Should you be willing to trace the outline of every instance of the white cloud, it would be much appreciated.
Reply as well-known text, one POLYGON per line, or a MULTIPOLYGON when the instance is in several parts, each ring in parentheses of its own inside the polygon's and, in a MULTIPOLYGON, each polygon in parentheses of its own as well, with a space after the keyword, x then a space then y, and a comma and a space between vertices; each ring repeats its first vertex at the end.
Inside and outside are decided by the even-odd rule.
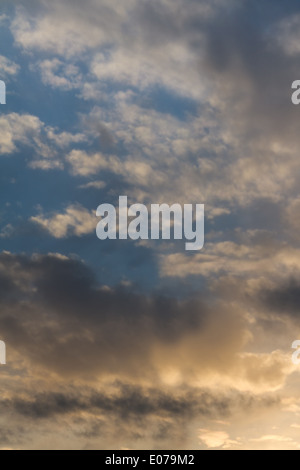
POLYGON ((25 114, 10 113, 5 115, 0 115, 0 126, 1 130, 0 137, 0 155, 10 155, 19 151, 22 147, 27 147, 33 150, 33 154, 31 159, 28 164, 31 168, 36 169, 48 170, 53 169, 64 169, 64 162, 61 157, 61 150, 66 148, 75 143, 85 142, 86 138, 83 134, 72 134, 68 132, 59 132, 59 130, 47 126, 36 116, 25 114))
POLYGON ((43 214, 30 218, 32 222, 36 223, 45 229, 54 237, 58 239, 67 237, 68 236, 81 236, 89 234, 96 230, 97 221, 95 213, 91 212, 79 205, 71 205, 62 213, 56 213, 47 217, 43 214))
MULTIPOLYGON (((91 64, 90 71, 98 81, 108 83, 112 81, 143 89, 151 85, 161 84, 180 94, 198 99, 205 90, 204 77, 199 81, 199 74, 194 65, 199 58, 199 49, 196 54, 189 46, 188 38, 183 41, 180 35, 181 25, 177 24, 176 16, 182 12, 182 2, 160 1, 162 10, 165 15, 169 14, 178 29, 178 36, 172 31, 172 40, 162 36, 160 43, 156 43, 155 34, 149 28, 147 14, 147 4, 142 5, 136 0, 127 0, 121 4, 115 0, 97 2, 93 0, 87 0, 83 11, 82 4, 77 1, 70 1, 59 2, 55 0, 50 4, 43 1, 44 10, 38 11, 34 14, 19 6, 11 28, 16 42, 26 51, 39 50, 75 61, 79 54, 85 60, 84 53, 88 52, 86 58, 87 66, 91 64), (137 15, 136 21, 132 21, 132 13, 137 15), (105 50, 105 54, 98 51, 105 50)), ((69 89, 78 86, 78 78, 70 78, 70 71, 64 68, 58 58, 45 60, 40 64, 44 83, 64 89, 69 89), (58 66, 62 69, 59 75, 55 73, 58 66)), ((213 12, 213 8, 202 2, 191 2, 183 20, 188 23, 193 14, 204 16, 213 12)), ((89 96, 89 86, 85 86, 84 95, 89 96)), ((157 15, 156 7, 152 14, 157 15)))
POLYGON ((200 83, 198 71, 193 66, 195 58, 182 44, 170 43, 163 46, 161 51, 154 50, 149 49, 149 53, 145 55, 144 51, 139 49, 138 45, 128 48, 120 47, 109 54, 99 54, 95 56, 91 65, 91 71, 97 78, 100 83, 113 82, 132 87, 136 87, 140 90, 144 90, 152 86, 159 84, 180 95, 196 99, 202 99, 205 93, 205 84, 204 80, 200 83), (186 72, 187 68, 190 72, 187 76, 186 72))
POLYGON ((203 250, 192 257, 182 253, 176 253, 165 255, 161 255, 160 262, 160 271, 162 276, 183 278, 187 276, 196 275, 201 275, 207 277, 223 274, 234 276, 257 277, 257 272, 262 276, 268 276, 269 279, 275 276, 286 276, 287 273, 293 274, 300 273, 300 250, 284 244, 280 245, 270 245, 268 251, 263 243, 260 247, 257 243, 246 245, 239 244, 229 241, 226 242, 212 243, 206 243, 203 250))
POLYGON ((146 162, 133 160, 132 158, 124 161, 115 156, 110 156, 99 153, 89 153, 79 150, 73 150, 66 158, 70 165, 73 175, 86 177, 98 174, 105 170, 122 177, 129 183, 144 185, 150 184, 151 180, 154 184, 155 180, 155 176, 153 174, 151 166, 146 162))
POLYGON ((18 7, 16 16, 12 24, 12 31, 15 37, 17 43, 27 50, 34 49, 52 52, 70 57, 84 52, 85 50, 106 44, 109 36, 112 39, 120 34, 120 28, 122 21, 128 17, 128 8, 136 2, 133 0, 127 0, 125 5, 120 5, 119 2, 104 0, 100 3, 93 0, 87 0, 83 8, 82 2, 76 1, 69 2, 67 1, 62 2, 55 0, 51 4, 42 0, 43 7, 45 8, 44 12, 39 11, 32 15, 31 12, 22 7, 18 7))
POLYGON ((221 431, 215 431, 204 429, 200 429, 199 432, 199 439, 203 442, 204 442, 207 447, 213 449, 222 447, 230 441, 230 437, 227 432, 221 431))
MULTIPOLYGON (((2 76, 10 75, 14 76, 15 75, 19 72, 20 68, 16 63, 10 60, 6 57, 2 55, 0 55, 0 73, 2 78, 4 77, 2 76)), ((1 17, 0 19, 1 21, 1 17)))
POLYGON ((81 185, 80 184, 80 189, 104 189, 106 187, 106 183, 103 181, 91 181, 91 182, 81 185))
MULTIPOLYGON (((122 162, 116 157, 76 150, 67 157, 74 175, 89 176, 106 169, 124 176, 126 182, 133 166, 132 193, 151 199, 154 193, 164 200, 206 202, 228 213, 230 204, 248 205, 259 197, 280 201, 285 193, 298 187, 298 131, 295 125, 295 135, 278 137, 278 133, 268 126, 263 112, 253 114, 252 105, 261 102, 259 94, 254 96, 257 84, 252 82, 238 62, 223 73, 217 74, 207 62, 206 51, 207 31, 202 30, 202 19, 213 18, 222 2, 189 1, 186 7, 181 0, 138 3, 134 0, 124 2, 87 0, 84 10, 78 0, 60 2, 56 0, 50 3, 42 2, 44 8, 32 14, 24 8, 18 8, 11 28, 16 41, 26 51, 41 50, 50 56, 39 62, 42 79, 49 86, 65 90, 78 89, 82 98, 109 102, 109 106, 96 107, 87 118, 106 125, 116 142, 124 146, 129 157, 122 157, 122 162), (181 119, 156 110, 143 107, 131 89, 136 87, 141 93, 157 84, 172 93, 193 99, 200 107, 198 113, 181 119), (83 78, 78 63, 79 54, 88 71, 83 78), (253 138, 257 134, 255 126, 265 129, 264 135, 253 138), (240 92, 237 100, 237 79, 240 92), (118 84, 125 91, 117 92, 118 84), (117 89, 111 92, 112 82, 117 89), (150 165, 152 169, 151 185, 150 180, 150 165), (84 164, 80 169, 80 159, 84 164), (194 22, 199 28, 193 27, 194 22)), ((284 20, 293 24, 294 19, 284 20)))
POLYGON ((0 137, 0 154, 10 154, 16 151, 18 144, 33 146, 35 146, 43 153, 48 155, 48 150, 43 144, 41 137, 41 132, 44 124, 36 117, 28 114, 20 115, 16 113, 12 113, 10 114, 0 116, 0 126, 1 130, 0 137))
POLYGON ((73 134, 69 132, 63 131, 65 132, 60 132, 56 129, 54 129, 50 127, 46 128, 47 134, 47 138, 52 141, 60 148, 64 148, 69 146, 72 144, 86 142, 87 138, 84 134, 80 133, 76 134, 73 134))
POLYGON ((250 440, 253 442, 291 442, 292 440, 292 439, 286 436, 276 435, 264 435, 259 438, 253 439, 250 440))
POLYGON ((106 156, 101 153, 89 154, 87 152, 79 150, 74 150, 67 156, 67 160, 71 165, 73 174, 79 176, 88 176, 97 174, 101 170, 106 170, 108 169, 113 172, 118 172, 120 162, 118 158, 114 156, 106 156))
POLYGON ((83 86, 82 81, 82 76, 78 68, 71 64, 65 64, 61 61, 57 59, 50 60, 45 60, 38 63, 37 66, 41 74, 42 80, 45 85, 49 85, 54 88, 58 88, 65 91, 69 91, 73 89, 77 89, 83 86))
POLYGON ((64 169, 64 165, 61 161, 53 159, 43 159, 41 160, 34 160, 29 163, 29 167, 35 170, 41 170, 45 171, 54 170, 62 170, 64 169))

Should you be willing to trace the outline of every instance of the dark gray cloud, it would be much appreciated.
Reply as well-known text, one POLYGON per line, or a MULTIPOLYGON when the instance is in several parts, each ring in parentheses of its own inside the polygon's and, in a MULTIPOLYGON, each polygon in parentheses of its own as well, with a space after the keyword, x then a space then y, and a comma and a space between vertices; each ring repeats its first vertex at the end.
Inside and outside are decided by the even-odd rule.
POLYGON ((145 46, 150 48, 162 46, 179 39, 195 57, 194 67, 199 67, 199 82, 208 78, 224 110, 223 119, 238 126, 234 132, 240 132, 244 145, 249 144, 256 136, 267 140, 272 137, 289 138, 298 141, 297 123, 299 118, 298 110, 291 103, 291 84, 298 77, 299 71, 297 57, 287 55, 278 42, 278 24, 299 11, 299 5, 293 0, 283 3, 279 1, 252 1, 230 2, 225 5, 217 1, 211 8, 211 14, 205 15, 202 2, 175 2, 175 5, 158 2, 141 2, 135 10, 136 17, 145 46))
POLYGON ((148 365, 153 344, 175 344, 187 335, 203 328, 209 316, 210 308, 198 299, 183 301, 161 297, 140 295, 120 287, 113 289, 98 285, 92 271, 79 261, 56 256, 37 256, 31 257, 2 253, 0 257, 2 294, 1 299, 0 328, 2 337, 6 340, 8 345, 23 354, 35 364, 43 364, 56 371, 63 373, 71 373, 76 370, 84 374, 93 370, 117 372, 124 370, 139 371, 148 365))
POLYGON ((291 278, 289 281, 277 286, 272 289, 262 291, 259 296, 263 304, 272 312, 282 315, 290 315, 298 320, 300 316, 300 284, 298 280, 291 278))
POLYGON ((86 411, 96 415, 104 412, 107 416, 116 417, 125 421, 146 418, 150 416, 157 416, 161 418, 179 418, 190 419, 198 417, 215 418, 228 418, 235 409, 246 413, 256 408, 277 406, 280 401, 279 396, 271 396, 265 395, 257 396, 236 392, 217 394, 209 390, 189 389, 175 392, 158 389, 147 389, 132 385, 118 384, 117 391, 110 393, 90 390, 86 392, 75 390, 65 393, 48 392, 36 394, 32 397, 25 398, 13 397, 8 400, 0 400, 0 408, 6 411, 10 410, 18 414, 35 419, 41 419, 86 411))
POLYGON ((289 138, 298 141, 298 134, 296 130, 296 124, 299 118, 298 110, 291 103, 291 85, 299 73, 298 62, 295 57, 287 55, 279 46, 277 25, 291 14, 298 13, 298 6, 294 1, 288 2, 284 5, 280 2, 267 2, 247 1, 237 3, 231 8, 221 7, 211 19, 207 21, 204 27, 205 35, 205 63, 207 67, 205 73, 211 76, 212 80, 216 87, 221 102, 225 103, 224 112, 224 118, 237 125, 236 131, 240 133, 244 146, 253 143, 255 137, 264 140, 267 146, 269 138, 275 138, 282 141, 289 138))
POLYGON ((69 445, 65 439, 58 446, 71 447, 73 441, 78 448, 117 449, 133 443, 135 449, 143 448, 145 439, 148 443, 147 448, 159 449, 174 448, 182 449, 191 448, 187 437, 192 425, 196 430, 201 424, 221 419, 227 420, 237 413, 241 416, 246 416, 250 413, 258 413, 262 410, 271 412, 279 406, 281 402, 279 395, 269 394, 252 395, 251 393, 230 392, 190 388, 186 386, 175 390, 167 387, 152 388, 126 384, 118 382, 100 390, 67 385, 59 391, 54 383, 43 392, 36 392, 13 394, 8 398, 0 400, 0 408, 2 416, 10 416, 10 426, 2 432, 6 439, 0 442, 4 445, 26 447, 31 446, 29 437, 37 431, 44 436, 48 436, 51 441, 43 440, 42 448, 50 448, 54 433, 68 430, 69 445), (26 422, 26 432, 24 427, 26 422))

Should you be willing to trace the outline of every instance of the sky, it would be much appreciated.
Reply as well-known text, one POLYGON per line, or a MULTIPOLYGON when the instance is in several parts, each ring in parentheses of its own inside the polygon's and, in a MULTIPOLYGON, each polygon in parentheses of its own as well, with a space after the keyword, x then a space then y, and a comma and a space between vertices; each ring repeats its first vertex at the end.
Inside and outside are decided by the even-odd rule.
POLYGON ((300 2, 292 0, 110 0, 34 0, 2 1, 0 12, 0 80, 6 81, 7 105, 0 105, 0 338, 7 346, 7 365, 0 365, 0 449, 88 449, 211 450, 300 449, 300 365, 292 364, 292 343, 300 338, 300 197, 299 144, 300 108, 291 103, 291 84, 300 78, 300 2), (145 204, 205 204, 205 245, 201 251, 187 252, 182 241, 126 240, 99 240, 96 235, 96 208, 106 202, 117 206, 120 195, 127 195, 129 202, 145 204))

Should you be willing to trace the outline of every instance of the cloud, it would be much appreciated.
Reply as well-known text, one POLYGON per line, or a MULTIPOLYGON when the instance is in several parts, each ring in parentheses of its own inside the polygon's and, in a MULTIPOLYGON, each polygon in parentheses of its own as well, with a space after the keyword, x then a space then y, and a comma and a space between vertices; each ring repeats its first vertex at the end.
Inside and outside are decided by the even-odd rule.
POLYGON ((59 160, 60 150, 65 148, 74 143, 82 142, 87 138, 82 134, 72 134, 68 132, 59 132, 58 129, 48 126, 37 117, 29 114, 10 113, 0 116, 0 123, 1 130, 0 143, 0 155, 11 155, 19 152, 26 147, 34 151, 33 156, 29 163, 30 167, 37 169, 37 168, 46 170, 54 168, 63 169, 63 161, 59 160))
POLYGON ((291 277, 289 281, 284 281, 273 286, 271 288, 262 290, 259 297, 263 304, 267 306, 270 311, 276 312, 281 315, 290 315, 297 319, 299 315, 300 287, 299 279, 293 278, 291 277))
MULTIPOLYGON (((15 40, 26 51, 42 51, 48 57, 39 62, 44 82, 53 87, 68 90, 79 86, 82 72, 76 56, 85 51, 84 62, 88 72, 85 76, 82 95, 102 103, 85 117, 88 122, 100 123, 101 131, 94 130, 94 138, 100 138, 104 146, 118 145, 125 150, 120 163, 117 156, 105 156, 100 152, 73 149, 68 156, 74 175, 92 175, 104 169, 123 176, 126 184, 131 165, 138 169, 139 178, 130 180, 132 193, 140 198, 151 198, 158 193, 161 199, 207 202, 230 212, 232 204, 244 207, 263 197, 277 203, 283 200, 286 194, 293 194, 299 185, 297 174, 299 138, 297 127, 297 110, 291 104, 289 95, 291 79, 295 79, 297 68, 293 57, 274 47, 282 22, 288 22, 295 12, 295 4, 290 1, 286 13, 277 1, 276 15, 270 15, 266 6, 259 8, 257 2, 244 2, 242 6, 231 0, 228 8, 230 13, 224 23, 224 7, 221 2, 170 1, 162 0, 156 2, 128 0, 121 6, 115 2, 89 0, 84 13, 78 2, 65 2, 42 3, 35 11, 25 7, 18 8, 12 27, 15 40), (183 119, 154 109, 151 93, 158 86, 175 100, 183 97, 192 100, 195 110, 191 113, 187 112, 183 119), (256 53, 252 52, 254 44, 248 41, 254 37, 256 53), (149 172, 149 158, 151 157, 152 179, 149 172), (60 19, 69 17, 67 24, 60 19), (170 176, 166 182, 165 171, 170 176), (258 16, 262 22, 254 21, 258 16)), ((49 163, 34 163, 35 167, 50 167, 49 163)))
POLYGON ((93 370, 112 372, 126 373, 140 368, 142 364, 149 363, 153 341, 166 342, 171 345, 186 332, 191 331, 201 323, 201 305, 190 301, 187 306, 173 300, 153 299, 116 290, 105 289, 97 286, 91 272, 78 262, 55 256, 38 257, 31 259, 3 254, 1 268, 3 275, 3 286, 6 284, 2 318, 2 331, 4 336, 8 334, 8 343, 13 342, 18 350, 18 337, 14 325, 18 325, 24 347, 29 349, 30 357, 45 340, 50 348, 45 354, 43 360, 39 353, 36 357, 37 364, 41 360, 58 371, 60 367, 63 374, 78 370, 86 371, 93 370), (31 304, 28 318, 22 326, 17 319, 19 316, 20 296, 25 295, 24 302, 31 304), (10 319, 6 326, 5 299, 11 297, 15 308, 15 320, 10 319), (28 320, 32 325, 38 323, 42 328, 30 339, 31 326, 27 331, 25 324, 28 320), (38 311, 43 312, 44 321, 40 323, 38 311), (33 303, 29 300, 35 291, 37 296, 33 303), (3 274, 7 268, 7 275, 3 274))
POLYGON ((12 113, 7 115, 2 115, 0 118, 1 133, 0 142, 0 154, 11 154, 17 150, 17 145, 19 144, 32 146, 36 146, 45 156, 49 156, 49 149, 43 145, 40 137, 43 124, 37 117, 29 115, 20 115, 16 113, 12 113))
POLYGON ((89 211, 78 204, 67 207, 64 213, 58 213, 47 217, 42 214, 37 216, 31 217, 30 221, 42 227, 54 237, 59 239, 71 236, 82 236, 91 233, 96 230, 97 221, 95 214, 89 211))
POLYGON ((165 1, 160 2, 159 9, 149 6, 148 2, 139 3, 135 0, 128 0, 121 6, 115 1, 110 2, 103 0, 99 3, 92 0, 88 0, 84 13, 80 2, 52 2, 51 7, 43 1, 35 10, 19 6, 11 27, 16 43, 26 51, 39 50, 52 54, 75 59, 78 54, 94 52, 96 57, 92 59, 91 73, 104 79, 144 86, 160 83, 162 79, 165 84, 180 93, 199 96, 201 85, 198 80, 197 71, 193 70, 193 55, 182 41, 182 32, 193 14, 199 16, 213 10, 204 3, 189 2, 189 11, 184 25, 179 25, 176 15, 182 12, 181 2, 175 4, 165 1), (154 43, 153 24, 148 23, 150 15, 158 25, 155 38, 161 36, 161 44, 154 43), (104 57, 98 53, 100 48, 109 50, 109 54, 104 57), (189 66, 190 74, 186 76, 185 71, 189 66), (61 20, 68 15, 68 23, 61 20), (169 70, 168 74, 162 73, 163 69, 169 70), (168 17, 167 24, 161 17, 168 17), (147 54, 143 53, 147 47, 147 54))
POLYGON ((172 298, 139 294, 123 287, 113 289, 97 283, 92 271, 78 261, 57 255, 25 257, 3 253, 0 257, 0 270, 2 287, 0 325, 3 337, 14 353, 15 360, 21 359, 40 371, 45 368, 51 373, 60 376, 85 376, 87 381, 96 377, 115 376, 167 384, 200 383, 214 387, 221 379, 225 388, 256 392, 281 390, 286 379, 294 370, 292 363, 279 351, 266 354, 257 353, 247 354, 243 352, 251 337, 247 322, 237 307, 221 301, 214 305, 202 300, 200 296, 193 299, 180 301, 172 298))
POLYGON ((2 79, 7 76, 13 76, 17 75, 20 69, 20 67, 15 63, 6 57, 2 55, 0 55, 0 67, 2 79), (4 77, 3 75, 4 73, 4 77))
POLYGON ((117 157, 100 153, 90 153, 80 150, 72 150, 70 154, 66 157, 67 162, 71 165, 71 173, 75 176, 89 177, 95 175, 101 175, 103 171, 107 172, 120 177, 126 182, 131 183, 134 179, 135 184, 145 186, 151 181, 154 182, 161 176, 159 175, 154 176, 150 164, 146 162, 137 161, 131 158, 126 161, 123 161, 117 157))
POLYGON ((299 42, 299 35, 300 15, 297 13, 287 17, 280 21, 276 28, 277 38, 278 44, 286 54, 292 56, 296 56, 300 53, 299 42))
POLYGON ((165 391, 153 388, 144 388, 120 383, 113 387, 111 392, 99 391, 91 389, 85 390, 71 388, 68 393, 48 392, 36 394, 32 397, 21 398, 13 397, 8 400, 0 400, 0 409, 9 409, 21 415, 29 417, 35 420, 81 412, 86 412, 100 414, 101 412, 125 420, 143 419, 152 416, 158 416, 162 418, 191 418, 196 415, 199 417, 230 416, 233 409, 238 407, 242 412, 265 405, 272 408, 278 400, 263 396, 255 398, 250 395, 243 396, 235 394, 214 395, 211 391, 189 389, 176 394, 170 390, 165 391))
POLYGON ((38 64, 38 69, 40 70, 43 83, 46 85, 50 85, 51 87, 60 89, 65 91, 69 91, 73 89, 79 89, 82 85, 82 77, 80 73, 78 68, 73 65, 66 65, 58 59, 54 59, 50 60, 46 60, 42 61, 38 64), (61 75, 58 74, 61 68, 61 75))
POLYGON ((104 189, 106 187, 106 183, 103 181, 93 181, 88 183, 87 183, 80 186, 80 189, 98 189, 104 189))
POLYGON ((93 154, 89 154, 84 151, 76 150, 72 150, 72 152, 67 156, 67 160, 70 164, 72 169, 72 173, 77 176, 85 176, 85 177, 97 174, 102 170, 119 171, 120 161, 117 157, 111 156, 106 156, 100 153, 93 154))
POLYGON ((51 170, 63 170, 64 166, 62 162, 57 160, 48 160, 44 159, 42 160, 35 160, 30 162, 29 165, 30 168, 36 170, 48 171, 51 170))
POLYGON ((270 441, 281 442, 288 442, 292 441, 292 439, 284 436, 276 435, 266 435, 264 436, 263 436, 258 439, 253 439, 253 442, 266 442, 270 441))
POLYGON ((12 31, 18 44, 28 50, 32 49, 43 50, 70 56, 84 52, 89 48, 93 48, 98 47, 107 43, 107 35, 111 35, 112 38, 116 36, 123 19, 127 17, 128 13, 128 8, 136 2, 127 0, 126 5, 119 6, 116 2, 110 2, 103 0, 100 5, 93 0, 89 0, 83 12, 81 2, 77 1, 71 3, 67 1, 62 3, 57 1, 53 2, 50 8, 45 1, 39 3, 38 8, 32 10, 22 6, 17 9, 17 13, 12 25, 12 31), (66 23, 63 19, 67 15, 70 20, 66 23))
POLYGON ((270 279, 275 277, 286 276, 286 273, 299 273, 300 267, 300 254, 298 249, 291 246, 287 246, 285 242, 281 244, 271 240, 269 246, 265 245, 267 240, 262 237, 261 241, 255 241, 255 236, 248 238, 248 244, 238 243, 227 241, 212 243, 206 243, 203 251, 198 253, 191 257, 183 253, 162 254, 160 257, 160 267, 162 276, 175 277, 183 278, 188 276, 197 275, 201 275, 207 277, 223 274, 234 276, 255 277, 259 271, 260 276, 264 275, 270 279))
POLYGON ((229 436, 226 432, 220 431, 211 431, 203 429, 201 429, 199 435, 200 440, 203 441, 208 448, 217 448, 224 447, 229 441, 229 436))
MULTIPOLYGON (((222 416, 229 419, 235 411, 246 417, 249 411, 259 413, 261 409, 272 411, 280 403, 276 398, 265 395, 257 397, 235 393, 222 394, 207 390, 188 388, 178 391, 164 388, 144 387, 119 382, 96 389, 66 384, 60 392, 54 384, 45 384, 46 390, 37 392, 29 388, 20 396, 12 392, 0 400, 0 408, 3 416, 10 416, 9 426, 2 430, 5 444, 22 448, 30 446, 28 432, 24 433, 25 426, 30 433, 34 432, 37 447, 41 448, 78 446, 96 449, 115 449, 123 447, 133 448, 142 448, 145 441, 152 442, 153 448, 169 448, 172 442, 179 449, 189 448, 185 435, 188 429, 195 428, 195 437, 199 421, 208 424, 216 417, 222 416), (61 427, 70 426, 70 434, 61 441, 61 427), (37 429, 40 437, 33 431, 37 429)), ((203 430, 201 436, 208 444, 215 445, 217 437, 221 438, 221 433, 215 433, 203 430)), ((232 446, 235 442, 227 439, 223 446, 232 446)))

